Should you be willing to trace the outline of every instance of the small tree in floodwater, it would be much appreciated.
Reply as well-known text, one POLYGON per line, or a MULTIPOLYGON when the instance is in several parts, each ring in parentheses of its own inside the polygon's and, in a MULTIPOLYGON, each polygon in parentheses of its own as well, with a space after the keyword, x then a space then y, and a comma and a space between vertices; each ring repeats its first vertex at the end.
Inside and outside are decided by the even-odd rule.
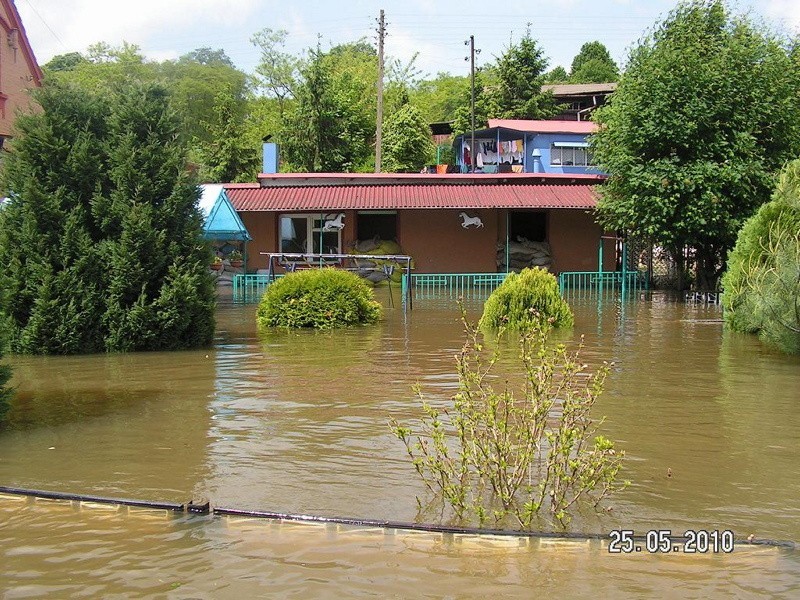
POLYGON ((486 360, 483 346, 478 339, 478 329, 469 323, 462 308, 462 318, 467 338, 456 360, 460 388, 446 408, 435 408, 417 387, 423 413, 416 429, 400 425, 395 419, 390 419, 391 430, 404 444, 416 471, 432 494, 450 506, 460 523, 476 517, 482 527, 489 521, 501 526, 510 515, 524 528, 529 528, 542 511, 546 511, 565 527, 574 509, 587 504, 597 507, 606 496, 624 486, 616 480, 625 453, 616 450, 613 441, 595 433, 602 421, 594 421, 589 414, 602 390, 609 366, 604 366, 592 374, 580 360, 580 349, 570 353, 563 344, 548 348, 548 326, 532 327, 520 335, 520 357, 522 382, 517 391, 507 379, 498 390, 490 382, 493 368, 499 360, 498 349, 486 360))

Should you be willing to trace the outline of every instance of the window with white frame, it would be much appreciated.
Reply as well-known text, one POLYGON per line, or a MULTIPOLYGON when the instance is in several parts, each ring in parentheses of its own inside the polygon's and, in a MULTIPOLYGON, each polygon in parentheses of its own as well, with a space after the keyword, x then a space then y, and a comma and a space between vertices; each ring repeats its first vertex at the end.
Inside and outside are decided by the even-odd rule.
POLYGON ((552 142, 550 152, 550 164, 553 166, 580 166, 582 167, 593 166, 593 161, 587 142, 552 142))
POLYGON ((300 214, 282 215, 280 219, 280 251, 286 253, 341 254, 341 230, 335 228, 324 232, 324 221, 337 218, 338 214, 300 214))

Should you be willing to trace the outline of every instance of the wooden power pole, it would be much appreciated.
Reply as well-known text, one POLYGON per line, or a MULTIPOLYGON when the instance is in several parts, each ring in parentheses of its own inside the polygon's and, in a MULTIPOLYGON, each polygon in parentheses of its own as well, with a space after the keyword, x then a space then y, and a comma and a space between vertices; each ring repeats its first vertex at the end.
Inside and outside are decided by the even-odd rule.
POLYGON ((376 135, 375 158, 375 172, 380 174, 382 166, 382 132, 383 110, 383 90, 384 68, 384 40, 386 33, 385 29, 384 10, 381 8, 379 17, 378 40, 378 68, 377 91, 377 112, 376 135))

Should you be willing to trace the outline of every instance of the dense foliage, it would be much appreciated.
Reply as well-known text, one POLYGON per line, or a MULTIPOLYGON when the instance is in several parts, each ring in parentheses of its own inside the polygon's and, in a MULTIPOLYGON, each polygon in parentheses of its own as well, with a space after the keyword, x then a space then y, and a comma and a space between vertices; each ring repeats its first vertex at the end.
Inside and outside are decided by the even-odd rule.
POLYGON ((653 240, 679 257, 682 246, 695 248, 699 289, 715 289, 725 259, 743 222, 769 197, 777 173, 786 161, 800 154, 800 62, 789 43, 742 17, 733 17, 721 1, 694 0, 679 5, 633 52, 611 103, 597 111, 600 132, 593 137, 593 154, 597 164, 612 176, 603 188, 599 209, 603 225, 653 240))
POLYGON ((381 316, 381 305, 375 300, 372 288, 355 274, 346 271, 325 268, 321 269, 310 269, 288 274, 271 284, 263 296, 257 311, 257 322, 260 328, 276 327, 328 329, 352 325, 375 323, 381 316))
POLYGON ((409 427, 390 419, 390 428, 404 444, 415 469, 433 497, 434 503, 424 503, 418 498, 421 514, 427 506, 441 516, 441 503, 449 505, 459 523, 468 523, 475 518, 482 527, 488 522, 495 527, 509 526, 508 516, 525 529, 540 524, 536 519, 542 512, 548 513, 564 527, 570 520, 570 514, 579 508, 598 504, 609 494, 623 487, 617 480, 624 456, 608 438, 596 435, 598 423, 591 418, 591 410, 603 390, 608 366, 589 374, 580 358, 580 349, 570 353, 563 345, 548 347, 546 329, 534 327, 521 334, 519 360, 499 390, 492 386, 493 373, 501 354, 497 350, 487 359, 476 329, 467 322, 461 311, 468 338, 456 358, 459 388, 446 408, 438 408, 427 402, 420 389, 416 390, 423 405, 418 425, 409 427))
POLYGON ((10 190, 10 201, 0 213, 0 283, 4 293, 0 301, 0 311, 10 323, 11 347, 16 352, 48 354, 191 348, 210 344, 214 327, 214 291, 208 268, 211 253, 201 239, 202 218, 197 207, 199 190, 186 171, 186 149, 178 137, 179 121, 169 107, 166 90, 156 85, 122 84, 113 91, 93 92, 77 86, 50 84, 41 89, 37 97, 42 113, 17 118, 18 135, 4 165, 4 189, 10 190))
POLYGON ((724 297, 724 313, 726 324, 733 330, 758 334, 761 339, 787 353, 800 354, 800 160, 795 160, 786 167, 771 201, 761 207, 756 214, 747 221, 740 232, 735 246, 729 257, 727 271, 723 279, 724 297))
MULTIPOLYGON (((7 386, 12 374, 10 365, 0 363, 0 422, 9 408, 9 403, 12 396, 12 389, 7 386)), ((4 323, 0 320, 0 360, 2 360, 6 342, 6 335, 4 323)))
POLYGON ((504 328, 514 330, 525 330, 537 327, 544 328, 548 323, 554 327, 571 327, 574 322, 574 315, 568 304, 562 297, 555 276, 543 269, 536 267, 522 270, 519 274, 511 272, 499 287, 494 290, 484 305, 484 311, 479 323, 481 327, 494 328, 504 328))
POLYGON ((569 78, 570 82, 576 84, 614 82, 619 78, 619 70, 605 45, 598 41, 592 41, 582 45, 580 51, 573 59, 569 78))
POLYGON ((386 172, 419 172, 426 164, 430 164, 433 159, 434 148, 428 123, 423 119, 421 113, 410 103, 405 105, 389 117, 384 124, 383 136, 383 167, 386 172))

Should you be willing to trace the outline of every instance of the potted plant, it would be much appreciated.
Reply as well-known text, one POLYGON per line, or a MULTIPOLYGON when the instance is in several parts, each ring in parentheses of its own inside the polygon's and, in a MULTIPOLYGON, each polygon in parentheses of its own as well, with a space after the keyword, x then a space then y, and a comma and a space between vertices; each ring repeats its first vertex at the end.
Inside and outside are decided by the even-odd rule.
POLYGON ((223 262, 221 257, 219 256, 215 256, 210 266, 211 269, 217 271, 222 269, 223 262))
POLYGON ((234 250, 229 253, 228 258, 231 266, 237 268, 241 267, 243 264, 243 256, 241 252, 237 250, 234 250))

